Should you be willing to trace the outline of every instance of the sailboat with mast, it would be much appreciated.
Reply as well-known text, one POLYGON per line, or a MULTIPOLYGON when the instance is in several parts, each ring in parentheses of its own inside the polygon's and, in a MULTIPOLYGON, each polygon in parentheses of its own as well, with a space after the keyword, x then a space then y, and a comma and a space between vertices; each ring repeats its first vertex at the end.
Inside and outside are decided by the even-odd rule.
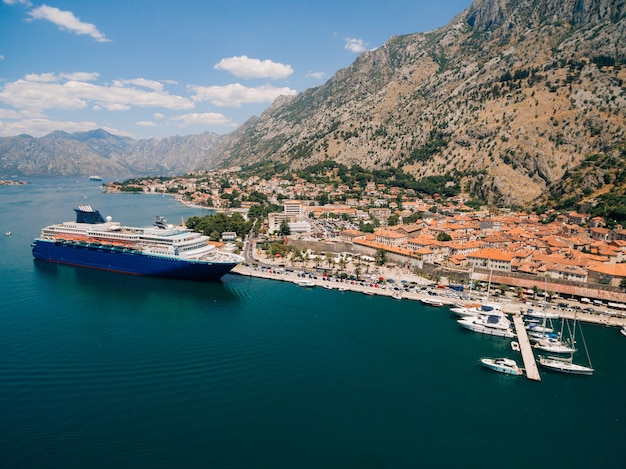
MULTIPOLYGON (((592 375, 594 371, 591 362, 581 327, 580 332, 589 366, 573 363, 575 339, 577 322, 575 314, 571 332, 571 340, 572 350, 569 355, 569 357, 545 356, 539 355, 539 365, 545 368, 555 371, 569 374, 586 375, 592 375)), ((565 317, 562 321, 566 321, 565 317)))
POLYGON ((529 332, 530 340, 534 342, 533 348, 550 353, 565 354, 573 353, 577 350, 563 339, 564 326, 566 322, 564 318, 561 322, 561 331, 557 335, 552 328, 552 319, 549 319, 546 313, 546 302, 544 302, 543 313, 544 311, 543 318, 541 325, 533 324, 529 326, 529 332), (547 321, 551 321, 549 327, 547 321))

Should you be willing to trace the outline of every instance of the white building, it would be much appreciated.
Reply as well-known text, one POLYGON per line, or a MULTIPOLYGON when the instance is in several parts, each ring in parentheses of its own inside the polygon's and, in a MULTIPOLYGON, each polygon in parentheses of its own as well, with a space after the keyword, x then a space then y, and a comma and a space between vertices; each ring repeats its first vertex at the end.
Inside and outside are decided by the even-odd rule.
POLYGON ((304 212, 301 201, 295 200, 289 200, 283 202, 283 209, 284 213, 288 215, 292 215, 296 217, 303 215, 304 212))

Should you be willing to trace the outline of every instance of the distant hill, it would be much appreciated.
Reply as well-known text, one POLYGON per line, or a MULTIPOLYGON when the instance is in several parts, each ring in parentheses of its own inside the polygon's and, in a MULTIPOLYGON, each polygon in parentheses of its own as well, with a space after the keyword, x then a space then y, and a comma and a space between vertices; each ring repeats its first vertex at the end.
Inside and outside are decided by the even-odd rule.
POLYGON ((218 150, 220 159, 207 161, 204 167, 259 164, 270 161, 298 169, 326 160, 369 168, 399 167, 420 179, 434 175, 448 175, 469 194, 490 202, 507 205, 526 204, 548 193, 549 188, 592 155, 616 156, 626 139, 626 94, 624 84, 626 77, 626 9, 623 0, 477 0, 446 26, 431 32, 392 37, 382 48, 362 53, 352 65, 339 71, 326 84, 291 97, 281 97, 259 117, 250 120, 224 139, 218 150))
POLYGON ((70 134, 59 130, 40 138, 24 135, 0 138, 0 176, 88 176, 94 174, 111 177, 127 177, 147 175, 172 175, 183 174, 211 161, 214 149, 223 137, 213 133, 206 133, 181 137, 177 136, 160 139, 137 140, 113 135, 101 129, 70 134))

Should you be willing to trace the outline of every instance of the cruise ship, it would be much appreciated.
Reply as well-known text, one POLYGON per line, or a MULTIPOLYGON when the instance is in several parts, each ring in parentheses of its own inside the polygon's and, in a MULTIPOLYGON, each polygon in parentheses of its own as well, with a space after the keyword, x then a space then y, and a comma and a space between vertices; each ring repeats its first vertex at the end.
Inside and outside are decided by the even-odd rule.
POLYGON ((76 209, 76 221, 51 225, 43 228, 40 235, 32 244, 32 252, 35 259, 56 263, 137 275, 208 281, 217 281, 245 259, 239 255, 221 251, 214 245, 209 243, 209 237, 190 231, 186 227, 169 225, 162 217, 157 217, 152 227, 135 227, 123 226, 109 217, 105 220, 98 211, 87 205, 83 205, 76 209))

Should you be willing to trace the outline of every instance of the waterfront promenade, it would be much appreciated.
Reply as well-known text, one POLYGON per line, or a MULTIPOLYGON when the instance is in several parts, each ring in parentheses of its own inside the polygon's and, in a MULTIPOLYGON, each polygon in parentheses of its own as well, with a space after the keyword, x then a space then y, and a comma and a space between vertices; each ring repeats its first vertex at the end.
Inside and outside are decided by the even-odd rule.
MULTIPOLYGON (((434 297, 425 290, 408 291, 400 290, 395 290, 388 284, 379 284, 368 281, 355 281, 345 280, 340 282, 333 278, 325 280, 319 275, 315 278, 306 277, 313 285, 330 289, 338 289, 366 294, 372 294, 389 297, 397 301, 393 296, 400 293, 402 300, 409 300, 418 301, 425 298, 436 298, 442 302, 444 306, 475 303, 481 299, 462 300, 457 297, 445 296, 449 289, 440 289, 426 279, 397 268, 389 269, 384 267, 380 272, 382 277, 395 279, 393 285, 402 285, 402 279, 423 286, 428 285, 431 291, 438 294, 434 297)), ((271 265, 240 264, 234 268, 232 272, 237 274, 293 283, 304 278, 298 276, 296 272, 291 272, 283 268, 271 265)), ((626 326, 626 318, 580 312, 574 312, 561 309, 554 310, 561 318, 574 319, 574 315, 578 321, 613 327, 626 326)), ((503 313, 515 315, 522 313, 527 309, 526 305, 509 298, 497 300, 502 304, 503 313)))

